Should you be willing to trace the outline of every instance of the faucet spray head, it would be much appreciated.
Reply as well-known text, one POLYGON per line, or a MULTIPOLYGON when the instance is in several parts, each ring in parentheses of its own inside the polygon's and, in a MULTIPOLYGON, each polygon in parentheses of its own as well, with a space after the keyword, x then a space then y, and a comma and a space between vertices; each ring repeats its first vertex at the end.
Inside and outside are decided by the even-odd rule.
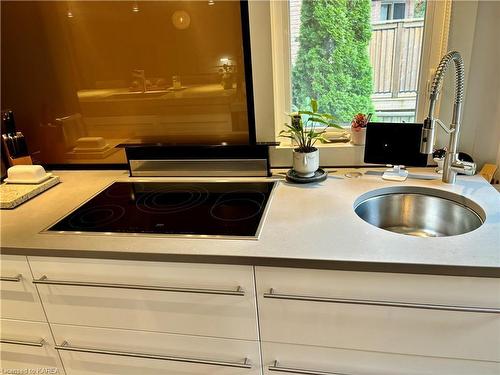
POLYGON ((424 121, 422 129, 420 145, 420 153, 425 154, 431 154, 433 151, 434 142, 435 138, 435 119, 431 118, 432 117, 427 117, 424 121))

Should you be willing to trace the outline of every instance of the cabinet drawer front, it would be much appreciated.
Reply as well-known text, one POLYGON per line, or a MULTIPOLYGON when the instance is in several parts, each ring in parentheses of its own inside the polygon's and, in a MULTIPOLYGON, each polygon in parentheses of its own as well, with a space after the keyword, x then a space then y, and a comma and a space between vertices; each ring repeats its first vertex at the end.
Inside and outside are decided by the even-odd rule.
POLYGON ((0 276, 0 297, 1 301, 0 306, 2 318, 6 318, 37 321, 46 321, 40 301, 36 289, 32 283, 32 278, 31 271, 25 256, 3 255, 0 258, 0 265, 1 269, 0 276))
POLYGON ((500 374, 500 363, 493 362, 418 356, 405 355, 342 349, 285 344, 268 343, 264 342, 262 346, 264 374, 269 375, 292 374, 321 375, 399 375, 403 374, 408 375, 495 375, 500 374))
POLYGON ((263 268, 256 270, 261 336, 264 341, 300 344, 429 356, 437 356, 492 361, 500 361, 500 314, 490 311, 500 306, 499 279, 463 278, 415 275, 381 274, 356 272, 263 268), (463 310, 440 310, 428 309, 429 306, 471 307, 488 312, 471 312, 463 310), (373 300, 382 304, 372 304, 373 300))
POLYGON ((199 264, 149 262, 30 257, 29 259, 41 298, 45 308, 49 322, 54 323, 143 330, 255 340, 258 336, 253 273, 252 267, 199 264))
POLYGON ((83 327, 53 324, 52 327, 59 352, 68 375, 94 375, 101 374, 140 375, 175 374, 235 374, 256 375, 260 373, 260 366, 259 343, 254 341, 223 339, 116 329, 83 327))
POLYGON ((1 373, 17 373, 22 374, 26 373, 55 374, 59 375, 64 374, 57 351, 54 348, 54 343, 47 323, 25 321, 5 319, 0 319, 0 351, 1 373))

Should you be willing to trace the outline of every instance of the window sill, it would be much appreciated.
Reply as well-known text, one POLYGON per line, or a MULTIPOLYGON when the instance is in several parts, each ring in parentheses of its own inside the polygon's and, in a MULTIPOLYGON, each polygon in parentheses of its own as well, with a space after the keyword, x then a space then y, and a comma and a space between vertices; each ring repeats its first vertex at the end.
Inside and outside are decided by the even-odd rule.
MULTIPOLYGON (((364 158, 364 145, 354 145, 350 143, 333 143, 316 145, 320 152, 320 165, 324 167, 337 167, 344 166, 348 167, 353 166, 361 166, 366 165, 363 160, 364 158)), ((271 164, 272 168, 286 168, 291 167, 292 161, 292 152, 294 147, 290 144, 284 144, 270 149, 271 164)))
MULTIPOLYGON (((364 148, 364 145, 353 145, 352 143, 348 142, 333 142, 331 143, 325 143, 317 144, 313 147, 315 147, 321 150, 321 149, 340 148, 364 148)), ((280 144, 280 146, 276 146, 276 149, 292 149, 296 147, 290 144, 280 144)))

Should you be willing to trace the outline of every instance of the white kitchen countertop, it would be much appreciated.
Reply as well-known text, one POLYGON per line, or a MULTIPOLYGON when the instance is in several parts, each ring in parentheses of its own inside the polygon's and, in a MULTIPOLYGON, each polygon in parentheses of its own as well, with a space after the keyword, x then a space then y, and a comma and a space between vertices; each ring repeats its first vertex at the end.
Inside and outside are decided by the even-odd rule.
MULTIPOLYGON (((310 185, 294 185, 284 182, 282 174, 275 177, 282 180, 276 187, 259 240, 174 238, 157 235, 109 235, 40 233, 115 180, 146 180, 137 178, 129 179, 127 171, 55 171, 62 183, 14 209, 1 211, 1 251, 5 254, 90 257, 104 258, 250 264, 300 267, 445 274, 500 277, 500 194, 480 176, 466 177, 459 176, 455 185, 443 184, 440 179, 427 180, 411 179, 401 183, 385 181, 376 175, 364 175, 360 178, 347 178, 343 175, 351 169, 339 169, 324 182, 310 185), (451 237, 425 238, 401 235, 380 229, 365 222, 354 213, 353 203, 362 194, 372 190, 390 186, 416 186, 436 188, 462 194, 480 205, 486 213, 486 221, 480 228, 465 234, 451 237)), ((410 169, 410 173, 435 175, 432 169, 410 169)), ((153 178, 167 181, 187 179, 153 178)), ((368 169, 356 169, 363 172, 368 169)))

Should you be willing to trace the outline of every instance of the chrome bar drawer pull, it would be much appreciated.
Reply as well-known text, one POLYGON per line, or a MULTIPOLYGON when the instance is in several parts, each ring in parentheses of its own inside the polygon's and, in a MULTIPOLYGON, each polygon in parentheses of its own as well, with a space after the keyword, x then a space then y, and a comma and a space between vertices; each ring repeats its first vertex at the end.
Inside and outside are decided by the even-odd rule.
POLYGON ((28 346, 41 347, 45 344, 45 340, 44 339, 40 339, 40 341, 36 342, 23 341, 21 340, 5 339, 1 338, 3 339, 0 339, 0 343, 10 344, 28 346))
POLYGON ((277 372, 282 372, 295 374, 312 375, 353 375, 351 374, 341 373, 335 372, 331 372, 319 371, 302 369, 294 368, 279 366, 279 364, 277 360, 275 360, 273 365, 268 367, 269 372, 270 371, 277 372))
POLYGON ((500 308, 480 307, 474 307, 449 305, 427 304, 385 301, 373 300, 352 299, 340 298, 320 297, 285 294, 276 293, 272 287, 268 293, 264 293, 262 297, 276 299, 302 301, 321 302, 329 303, 350 304, 380 306, 406 308, 417 309, 438 310, 462 312, 489 313, 500 314, 500 308))
POLYGON ((162 286, 151 286, 143 285, 125 284, 107 283, 71 281, 55 280, 51 280, 45 275, 44 275, 38 279, 34 279, 32 283, 39 284, 53 285, 74 286, 97 287, 124 289, 145 290, 158 291, 184 293, 211 294, 222 295, 244 296, 245 292, 241 286, 239 286, 234 290, 205 289, 201 288, 166 287, 162 286))
POLYGON ((232 362, 201 359, 185 357, 179 357, 163 355, 129 352, 110 350, 105 350, 94 348, 78 347, 70 346, 67 341, 63 341, 61 345, 56 345, 55 349, 64 351, 79 352, 98 354, 119 356, 160 360, 181 362, 228 367, 251 369, 252 365, 249 359, 245 358, 242 362, 232 362))
POLYGON ((0 281, 16 282, 20 282, 22 279, 22 274, 18 274, 18 275, 12 277, 6 276, 2 276, 0 277, 0 281))

